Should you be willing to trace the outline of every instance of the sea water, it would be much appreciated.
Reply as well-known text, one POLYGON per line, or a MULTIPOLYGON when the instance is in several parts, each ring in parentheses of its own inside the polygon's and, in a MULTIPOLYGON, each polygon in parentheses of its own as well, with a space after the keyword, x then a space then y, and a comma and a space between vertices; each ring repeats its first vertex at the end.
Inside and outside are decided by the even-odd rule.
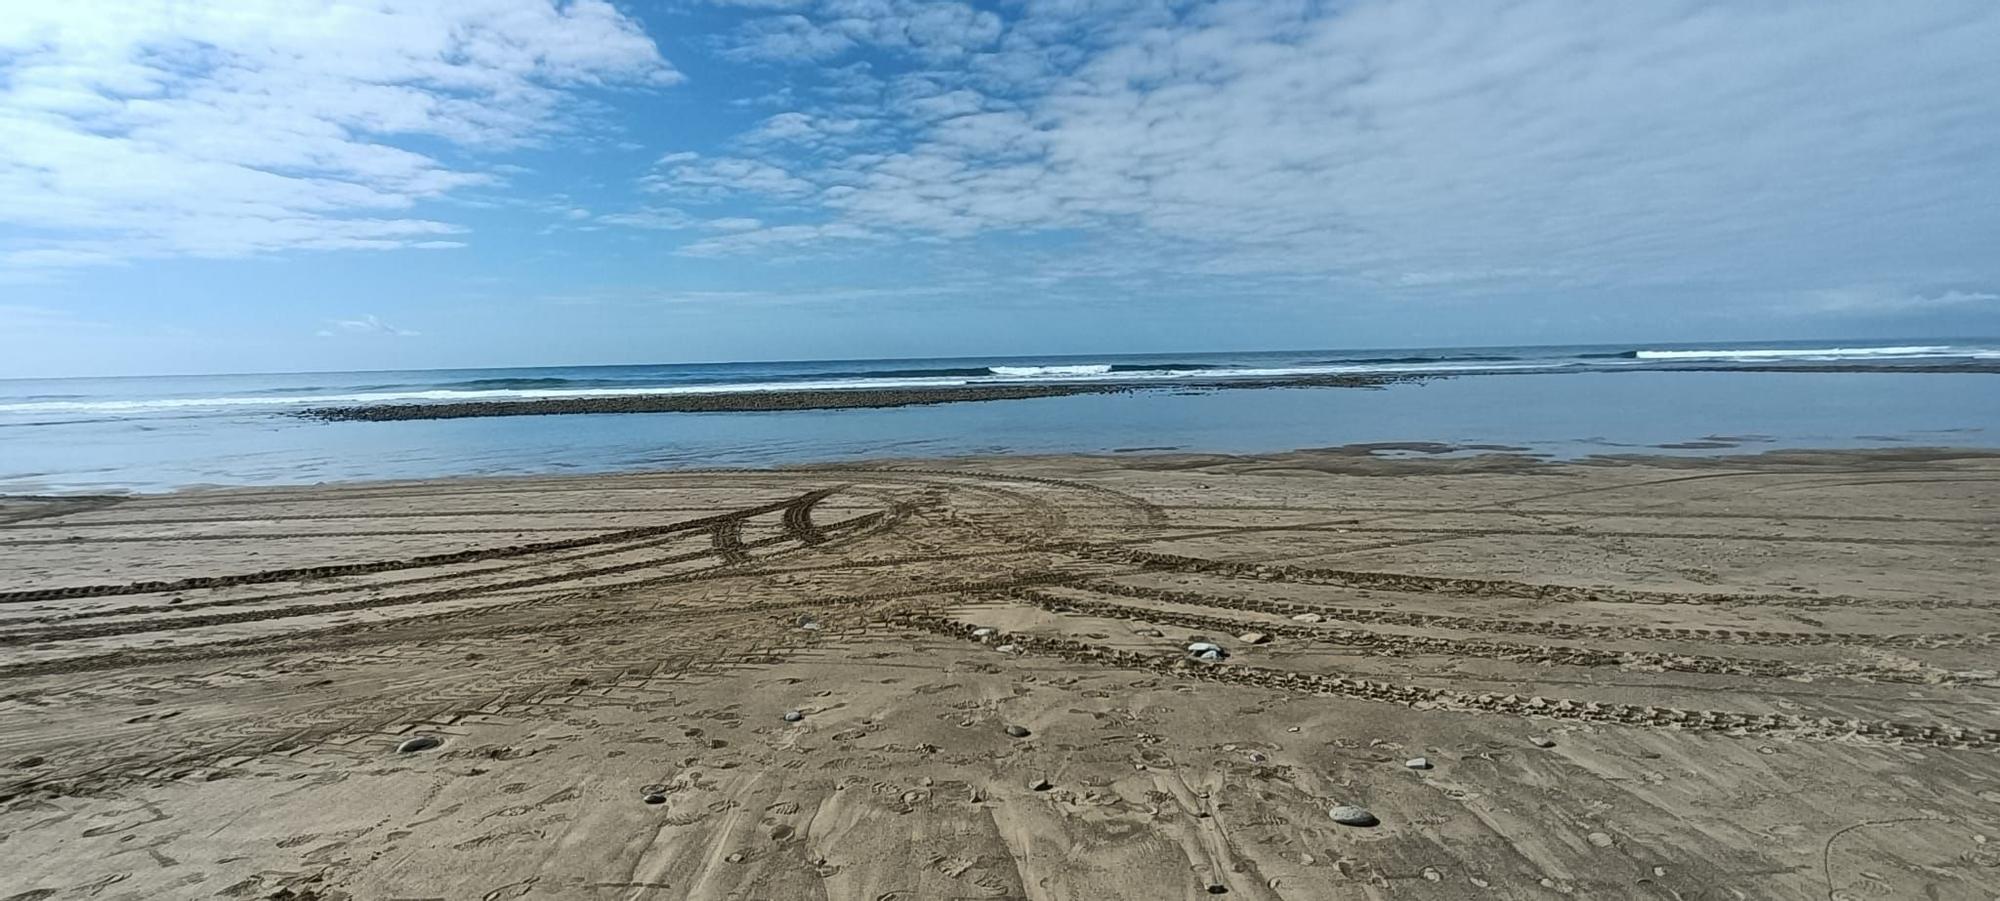
POLYGON ((194 485, 268 485, 399 478, 731 466, 1012 453, 1263 452, 1369 443, 1488 445, 1561 459, 1612 453, 1741 453, 1773 448, 2000 447, 2000 374, 1925 371, 2000 363, 2000 342, 1931 341, 1448 349, 759 363, 0 381, 0 494, 165 489, 194 485), (824 388, 882 388, 1047 382, 1134 384, 1140 392, 896 408, 754 413, 576 414, 382 422, 318 422, 293 415, 309 406, 824 388), (1423 376, 1378 388, 1272 388, 1217 390, 1211 381, 1337 374, 1423 376))

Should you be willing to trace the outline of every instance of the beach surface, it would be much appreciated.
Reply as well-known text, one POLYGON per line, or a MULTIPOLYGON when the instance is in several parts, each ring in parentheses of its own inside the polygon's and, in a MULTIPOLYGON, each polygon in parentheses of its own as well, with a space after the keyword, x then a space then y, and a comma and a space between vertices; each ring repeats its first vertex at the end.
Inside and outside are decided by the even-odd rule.
POLYGON ((0 899, 291 898, 916 899, 1417 898, 1995 898, 2000 886, 2000 453, 1917 448, 1563 461, 1410 444, 1274 454, 976 458, 785 469, 389 482, 0 501, 0 899), (1365 807, 1374 825, 1336 822, 1340 805, 1365 807))

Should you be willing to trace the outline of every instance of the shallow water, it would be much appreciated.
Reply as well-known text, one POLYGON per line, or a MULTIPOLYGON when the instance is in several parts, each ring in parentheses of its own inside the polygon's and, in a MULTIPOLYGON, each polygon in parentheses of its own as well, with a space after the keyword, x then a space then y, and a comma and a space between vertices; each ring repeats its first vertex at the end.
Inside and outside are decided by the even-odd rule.
POLYGON ((0 493, 166 490, 196 484, 269 485, 414 477, 752 466, 868 458, 1064 452, 1105 453, 1137 449, 1249 453, 1379 442, 1502 445, 1556 458, 1635 452, 1686 454, 1743 453, 1764 449, 1905 446, 2000 447, 2000 376, 1984 374, 1600 371, 1583 373, 1464 376, 1371 389, 1319 388, 1147 392, 883 409, 757 413, 600 414, 386 422, 314 422, 263 411, 129 417, 97 416, 36 424, 20 419, 0 426, 0 493))

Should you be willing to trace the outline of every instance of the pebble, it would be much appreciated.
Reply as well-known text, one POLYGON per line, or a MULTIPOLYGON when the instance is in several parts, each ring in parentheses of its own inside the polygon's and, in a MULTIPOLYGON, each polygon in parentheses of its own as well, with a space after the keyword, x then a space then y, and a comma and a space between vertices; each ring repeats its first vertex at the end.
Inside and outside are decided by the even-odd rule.
POLYGON ((667 797, 665 794, 658 792, 653 792, 643 795, 642 800, 645 804, 656 805, 666 803, 667 797))
POLYGON ((1552 748, 1557 744, 1553 739, 1543 736, 1536 736, 1530 739, 1530 743, 1536 747, 1541 748, 1552 748))
POLYGON ((405 740, 398 745, 396 749, 397 753, 414 753, 439 747, 442 743, 439 739, 429 736, 417 736, 405 740))
POLYGON ((1005 730, 1008 735, 1017 738, 1024 738, 1030 735, 1031 731, 1025 727, 1015 724, 1011 724, 1005 727, 1005 730))
POLYGON ((745 859, 745 855, 739 852, 733 852, 725 857, 726 862, 734 864, 741 864, 745 859))
POLYGON ((1302 613, 1290 617, 1294 621, 1304 623, 1319 623, 1323 621, 1323 617, 1319 614, 1315 613, 1302 613))
POLYGON ((785 722, 797 722, 803 719, 803 713, 797 710, 789 710, 782 715, 785 722))
POLYGON ((821 624, 815 621, 808 620, 799 625, 800 629, 808 631, 819 631, 823 628, 821 624))
POLYGON ((1427 757, 1417 757, 1409 759, 1405 762, 1405 766, 1410 769, 1423 770, 1431 769, 1432 765, 1427 757))
POLYGON ((1333 808, 1329 813, 1332 820, 1343 825, 1365 827, 1376 826, 1380 820, 1371 812, 1362 807, 1347 805, 1342 805, 1333 808))
POLYGON ((1238 640, 1246 644, 1263 644, 1271 641, 1271 637, 1266 633, 1255 631, 1250 631, 1237 636, 1238 640))
POLYGON ((1044 778, 1038 778, 1028 783, 1028 788, 1032 791, 1047 791, 1053 787, 1052 783, 1044 778))

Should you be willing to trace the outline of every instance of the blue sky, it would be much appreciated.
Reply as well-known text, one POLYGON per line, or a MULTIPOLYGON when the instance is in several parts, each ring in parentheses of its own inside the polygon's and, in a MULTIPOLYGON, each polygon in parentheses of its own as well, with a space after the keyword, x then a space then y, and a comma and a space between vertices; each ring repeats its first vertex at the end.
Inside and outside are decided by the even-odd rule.
POLYGON ((1187 350, 2000 334, 2000 4, 1970 2, 1283 2, 744 0, 647 1, 15 0, 0 19, 0 376, 1187 350))

